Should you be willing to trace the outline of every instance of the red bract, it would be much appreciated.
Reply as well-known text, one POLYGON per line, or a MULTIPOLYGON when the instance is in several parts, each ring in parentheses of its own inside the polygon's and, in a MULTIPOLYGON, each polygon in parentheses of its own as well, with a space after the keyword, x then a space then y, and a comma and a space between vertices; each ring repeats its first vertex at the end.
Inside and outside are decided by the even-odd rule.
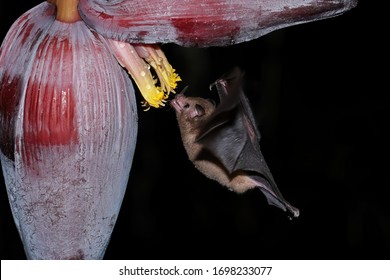
POLYGON ((275 30, 297 24, 326 18, 338 15, 352 8, 357 4, 357 0, 290 0, 286 1, 268 0, 248 0, 242 1, 220 0, 162 0, 156 1, 134 0, 116 0, 112 1, 98 0, 80 0, 80 13, 86 23, 105 36, 111 38, 132 43, 174 43, 185 46, 222 46, 252 40, 275 30))
POLYGON ((90 29, 80 20, 71 24, 55 20, 55 6, 43 3, 22 16, 13 26, 2 45, 0 56, 0 155, 12 212, 29 259, 102 259, 117 217, 126 187, 134 150, 137 130, 137 115, 133 88, 130 80, 110 52, 106 39, 90 29))

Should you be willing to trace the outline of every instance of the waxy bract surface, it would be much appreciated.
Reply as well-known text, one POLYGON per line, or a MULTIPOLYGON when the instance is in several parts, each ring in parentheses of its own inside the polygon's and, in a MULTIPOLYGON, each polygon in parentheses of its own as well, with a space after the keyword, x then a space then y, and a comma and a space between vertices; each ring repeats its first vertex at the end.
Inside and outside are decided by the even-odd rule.
POLYGON ((2 45, 0 56, 0 156, 12 211, 28 257, 32 259, 102 259, 117 217, 127 184, 134 151, 137 131, 137 115, 132 84, 126 72, 120 67, 110 51, 105 39, 100 35, 92 31, 81 21, 69 24, 56 21, 54 5, 43 3, 22 16, 13 26, 2 45))
POLYGON ((134 0, 116 0, 112 1, 100 0, 80 0, 79 7, 80 13, 86 23, 105 36, 111 38, 132 43, 174 43, 185 46, 196 46, 200 47, 215 46, 223 46, 252 40, 278 29, 293 25, 326 18, 338 15, 352 8, 357 4, 357 0, 289 0, 285 1, 267 0, 248 0, 242 1, 220 0, 160 0, 156 1, 134 0))

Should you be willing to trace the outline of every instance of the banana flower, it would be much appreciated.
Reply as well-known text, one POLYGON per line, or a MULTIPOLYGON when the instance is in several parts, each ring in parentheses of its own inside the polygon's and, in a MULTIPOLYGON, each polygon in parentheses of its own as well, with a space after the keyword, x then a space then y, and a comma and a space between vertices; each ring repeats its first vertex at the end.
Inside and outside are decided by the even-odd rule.
POLYGON ((11 27, 0 48, 0 157, 12 213, 28 259, 99 259, 103 257, 118 215, 127 184, 137 138, 137 109, 131 76, 144 98, 142 104, 146 109, 163 107, 168 97, 174 93, 180 78, 156 43, 174 43, 189 47, 225 46, 255 39, 272 31, 289 26, 339 15, 356 5, 356 0, 245 0, 241 1, 219 0, 48 0, 26 12, 11 27))

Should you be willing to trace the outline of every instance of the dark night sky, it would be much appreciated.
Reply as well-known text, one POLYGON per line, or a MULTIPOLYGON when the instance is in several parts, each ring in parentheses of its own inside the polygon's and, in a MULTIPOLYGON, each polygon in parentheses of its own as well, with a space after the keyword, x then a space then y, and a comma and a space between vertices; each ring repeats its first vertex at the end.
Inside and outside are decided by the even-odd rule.
MULTIPOLYGON (((388 85, 388 46, 385 42, 383 7, 375 7, 373 1, 360 1, 358 7, 339 17, 280 30, 248 43, 224 48, 191 49, 170 45, 163 46, 170 61, 184 79, 183 86, 190 84, 189 94, 206 94, 208 85, 233 66, 238 65, 246 71, 245 91, 251 101, 262 135, 261 147, 279 188, 286 199, 301 210, 301 216, 291 222, 281 210, 267 205, 264 197, 260 192, 252 191, 242 195, 235 194, 202 176, 187 159, 182 146, 173 111, 168 109, 139 112, 139 138, 128 188, 114 232, 105 256, 106 259, 376 259, 389 258, 390 246, 390 232, 389 135, 385 133, 389 126, 390 99, 388 85)), ((12 219, 4 185, 1 178, 0 251, 1 259, 25 259, 22 245, 12 219)), ((0 4, 0 39, 2 40, 13 21, 25 11, 42 1, 23 0, 0 4)))

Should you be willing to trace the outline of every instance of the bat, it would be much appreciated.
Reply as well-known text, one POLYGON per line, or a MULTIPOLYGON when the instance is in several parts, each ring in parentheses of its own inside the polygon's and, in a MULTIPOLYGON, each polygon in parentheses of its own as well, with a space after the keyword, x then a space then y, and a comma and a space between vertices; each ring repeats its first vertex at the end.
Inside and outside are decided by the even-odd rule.
POLYGON ((219 97, 219 104, 215 105, 212 101, 199 97, 187 97, 183 94, 186 88, 171 101, 170 105, 174 108, 184 147, 190 159, 198 170, 207 177, 218 182, 222 185, 237 193, 242 193, 250 189, 258 188, 265 196, 269 205, 273 205, 289 213, 291 217, 299 217, 299 210, 286 201, 279 190, 260 150, 260 135, 249 102, 242 89, 243 73, 239 68, 235 68, 230 73, 226 74, 210 85, 210 90, 215 87, 219 97))

